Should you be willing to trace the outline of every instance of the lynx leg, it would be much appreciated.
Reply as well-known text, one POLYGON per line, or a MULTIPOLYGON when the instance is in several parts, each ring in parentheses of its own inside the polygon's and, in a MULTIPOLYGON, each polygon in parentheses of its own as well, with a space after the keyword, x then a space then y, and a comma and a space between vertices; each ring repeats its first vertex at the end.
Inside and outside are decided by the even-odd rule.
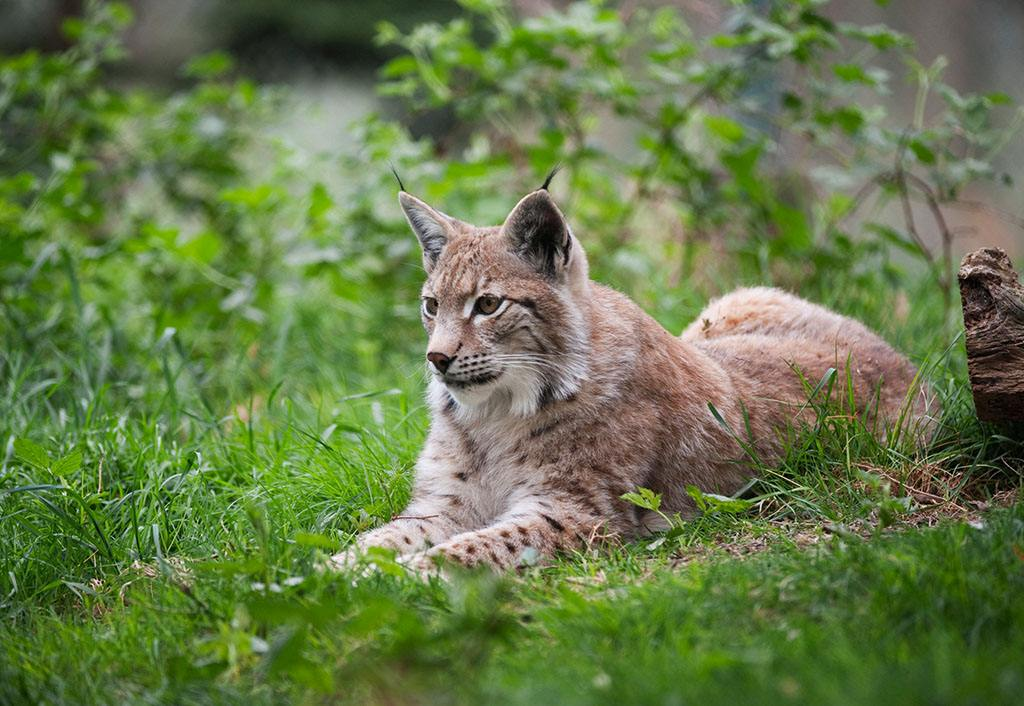
POLYGON ((427 573, 435 572, 438 559, 467 566, 485 565, 495 569, 510 568, 524 564, 533 549, 538 558, 549 557, 556 552, 584 545, 600 525, 600 521, 581 513, 577 513, 564 506, 558 507, 540 508, 534 507, 514 509, 489 526, 479 530, 463 532, 430 549, 409 565, 415 570, 427 573))
POLYGON ((451 513, 446 504, 423 501, 417 501, 412 504, 400 515, 386 524, 359 536, 354 546, 332 557, 332 561, 339 566, 351 566, 357 561, 359 556, 372 547, 380 547, 396 551, 400 555, 414 554, 442 542, 466 529, 451 513))

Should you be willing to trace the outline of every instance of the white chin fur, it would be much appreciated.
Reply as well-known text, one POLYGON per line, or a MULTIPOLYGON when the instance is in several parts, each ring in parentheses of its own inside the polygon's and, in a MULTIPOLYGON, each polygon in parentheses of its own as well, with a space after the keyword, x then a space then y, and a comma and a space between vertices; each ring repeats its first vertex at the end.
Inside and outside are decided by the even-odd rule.
POLYGON ((460 407, 477 407, 486 404, 499 387, 500 379, 466 388, 444 386, 447 391, 460 407))
POLYGON ((527 372, 507 370, 502 376, 492 382, 467 388, 449 387, 435 377, 431 379, 428 389, 428 400, 435 406, 444 406, 448 396, 455 400, 459 416, 466 418, 476 418, 493 415, 525 417, 535 413, 538 407, 542 383, 536 375, 527 372))

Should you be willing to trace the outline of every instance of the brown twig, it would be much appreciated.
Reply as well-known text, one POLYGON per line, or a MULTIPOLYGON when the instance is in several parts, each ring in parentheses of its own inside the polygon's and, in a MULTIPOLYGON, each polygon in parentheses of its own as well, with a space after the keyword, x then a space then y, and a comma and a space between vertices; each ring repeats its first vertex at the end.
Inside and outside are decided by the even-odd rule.
POLYGON ((952 306, 951 252, 951 236, 947 225, 932 191, 927 183, 906 170, 904 164, 904 157, 906 150, 906 134, 904 134, 897 152, 894 165, 894 179, 902 206, 905 224, 908 232, 927 260, 938 285, 942 293, 945 317, 947 324, 952 306), (936 273, 937 267, 935 258, 922 239, 916 227, 907 182, 911 180, 930 202, 929 206, 942 235, 943 258, 940 271, 936 273), (926 188, 921 190, 921 184, 926 188))
POLYGON ((953 235, 942 212, 937 195, 928 183, 924 180, 910 172, 905 172, 904 176, 911 181, 925 197, 926 203, 939 229, 942 240, 942 247, 943 281, 945 289, 952 289, 952 247, 953 235))
POLYGON ((831 219, 826 225, 826 233, 844 223, 855 215, 867 200, 875 189, 883 182, 888 180, 890 176, 887 172, 880 175, 876 175, 866 183, 854 194, 852 204, 841 217, 831 219))

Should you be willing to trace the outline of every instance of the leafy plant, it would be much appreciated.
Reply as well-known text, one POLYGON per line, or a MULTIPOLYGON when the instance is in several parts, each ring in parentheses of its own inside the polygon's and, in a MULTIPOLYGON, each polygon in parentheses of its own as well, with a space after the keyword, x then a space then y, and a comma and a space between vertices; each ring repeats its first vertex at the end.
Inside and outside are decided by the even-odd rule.
POLYGON ((962 95, 941 82, 944 60, 925 68, 914 60, 912 39, 880 25, 860 26, 831 20, 822 13, 828 0, 732 4, 727 32, 699 38, 676 8, 624 12, 600 3, 577 2, 560 11, 518 23, 502 1, 465 0, 466 17, 403 34, 390 24, 381 25, 379 40, 406 50, 384 68, 384 94, 406 98, 416 110, 451 110, 472 137, 462 155, 492 188, 499 180, 485 178, 494 167, 528 171, 532 180, 557 162, 567 165, 571 213, 608 251, 654 237, 677 264, 676 278, 692 276, 700 244, 721 239, 753 264, 759 279, 821 292, 851 281, 863 286, 881 274, 890 285, 899 274, 892 252, 907 252, 930 270, 942 293, 947 321, 952 312, 952 235, 943 208, 957 205, 967 183, 996 177, 990 161, 1020 127, 1024 114, 1019 109, 1005 122, 996 116, 1010 101, 1004 94, 962 95), (884 58, 907 64, 917 85, 917 104, 911 124, 900 124, 890 116, 890 74, 879 65, 884 58), (940 255, 931 253, 910 205, 916 200, 927 206, 940 236, 940 255), (870 216, 855 224, 851 219, 874 199, 877 213, 891 200, 902 205, 902 229, 870 216), (601 135, 612 125, 635 145, 626 158, 601 135), (810 152, 810 164, 786 168, 788 154, 810 152))
POLYGON ((635 491, 624 493, 621 498, 641 508, 654 513, 660 518, 666 529, 661 536, 647 545, 649 549, 657 548, 667 541, 679 539, 685 544, 707 532, 709 527, 716 524, 721 524, 720 520, 740 515, 748 511, 754 505, 753 501, 737 497, 730 497, 712 493, 705 493, 695 486, 687 485, 686 492, 693 500, 698 513, 696 517, 684 520, 678 512, 670 516, 660 510, 662 495, 642 486, 635 491))

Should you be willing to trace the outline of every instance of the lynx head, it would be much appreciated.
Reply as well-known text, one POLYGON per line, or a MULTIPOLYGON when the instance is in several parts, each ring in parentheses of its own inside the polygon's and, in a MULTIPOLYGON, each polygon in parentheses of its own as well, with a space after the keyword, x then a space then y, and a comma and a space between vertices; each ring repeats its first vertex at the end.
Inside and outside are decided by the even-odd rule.
POLYGON ((586 372, 588 336, 585 312, 589 287, 585 253, 545 187, 526 195, 513 209, 501 226, 477 227, 450 217, 403 191, 398 199, 422 248, 427 277, 421 292, 421 316, 429 338, 426 354, 432 405, 449 409, 464 419, 493 415, 528 416, 547 403, 574 396, 586 372))

